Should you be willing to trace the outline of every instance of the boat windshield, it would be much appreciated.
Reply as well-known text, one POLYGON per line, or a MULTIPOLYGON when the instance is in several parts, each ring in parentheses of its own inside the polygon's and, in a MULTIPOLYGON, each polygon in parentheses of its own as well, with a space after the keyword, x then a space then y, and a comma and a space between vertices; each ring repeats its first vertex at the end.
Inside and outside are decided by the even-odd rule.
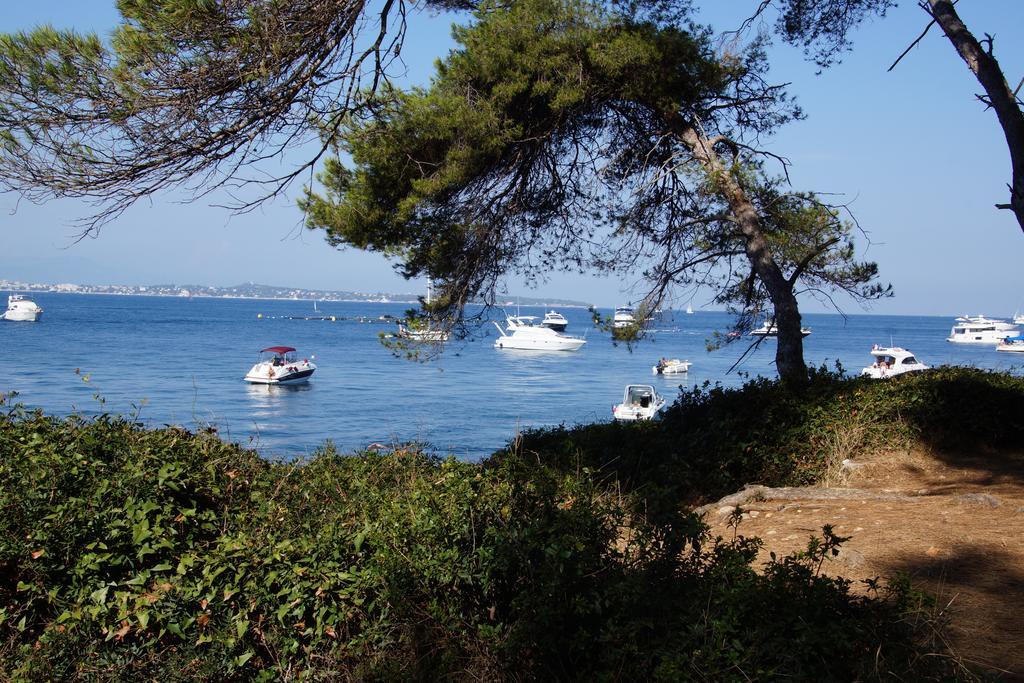
POLYGON ((918 362, 915 357, 911 356, 909 356, 903 360, 903 364, 911 365, 913 364, 917 364, 918 362))
POLYGON ((653 393, 649 388, 643 387, 630 387, 627 393, 627 404, 646 408, 650 406, 653 399, 653 393))

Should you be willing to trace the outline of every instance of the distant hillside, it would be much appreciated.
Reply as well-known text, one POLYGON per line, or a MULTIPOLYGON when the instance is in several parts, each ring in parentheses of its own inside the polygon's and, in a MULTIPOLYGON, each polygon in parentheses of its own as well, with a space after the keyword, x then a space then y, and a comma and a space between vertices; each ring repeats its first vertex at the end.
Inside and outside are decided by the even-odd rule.
MULTIPOLYGON (((0 279, 0 290, 36 292, 81 293, 128 295, 233 298, 317 300, 416 304, 422 293, 407 293, 363 292, 340 290, 321 290, 268 285, 249 282, 230 287, 190 284, 160 284, 140 286, 132 285, 97 285, 30 283, 0 279)), ((505 305, 587 307, 587 303, 566 299, 519 296, 500 303, 505 305)))

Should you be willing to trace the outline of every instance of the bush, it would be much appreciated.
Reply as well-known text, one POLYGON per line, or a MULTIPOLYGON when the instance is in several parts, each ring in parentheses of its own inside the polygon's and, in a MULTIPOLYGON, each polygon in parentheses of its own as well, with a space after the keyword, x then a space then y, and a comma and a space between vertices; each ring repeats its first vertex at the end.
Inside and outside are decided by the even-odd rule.
MULTIPOLYGON (((641 515, 602 470, 553 467, 507 453, 483 465, 437 458, 410 450, 341 457, 329 446, 301 466, 271 463, 208 432, 192 433, 176 428, 150 430, 123 417, 54 418, 12 407, 0 419, 0 669, 15 679, 196 680, 481 678, 493 680, 540 678, 741 680, 782 676, 846 680, 912 672, 915 678, 943 674, 944 658, 923 658, 909 614, 918 609, 917 596, 904 585, 878 595, 852 595, 849 583, 819 575, 820 560, 839 543, 829 531, 804 554, 772 562, 761 574, 751 567, 759 545, 754 539, 713 540, 700 520, 667 503, 657 515, 641 515)), ((606 429, 625 445, 627 433, 641 441, 697 410, 721 422, 737 397, 718 391, 703 399, 695 394, 677 404, 665 425, 606 429)), ((772 405, 770 384, 746 388, 765 412, 799 415, 802 404, 796 397, 772 405)), ((768 454, 756 466, 800 478, 801 467, 768 454)), ((737 454, 716 480, 724 487, 732 467, 745 468, 737 454)), ((729 433, 733 449, 752 442, 749 434, 729 433)), ((696 432, 711 443, 711 424, 696 432)))

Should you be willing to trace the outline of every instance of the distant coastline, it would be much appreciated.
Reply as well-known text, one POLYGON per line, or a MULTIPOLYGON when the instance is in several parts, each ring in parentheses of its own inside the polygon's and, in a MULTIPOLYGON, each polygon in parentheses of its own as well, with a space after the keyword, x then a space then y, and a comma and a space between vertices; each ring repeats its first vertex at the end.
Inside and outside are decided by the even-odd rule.
MULTIPOLYGON (((342 290, 319 290, 259 284, 250 282, 230 287, 186 284, 128 285, 87 285, 67 283, 32 283, 0 279, 0 291, 35 293, 90 294, 128 296, 149 296, 179 298, 211 298, 226 299, 320 301, 347 303, 379 303, 418 304, 420 295, 412 293, 358 292, 342 290)), ((497 305, 552 306, 572 308, 588 308, 590 304, 572 300, 530 297, 515 297, 497 305)))

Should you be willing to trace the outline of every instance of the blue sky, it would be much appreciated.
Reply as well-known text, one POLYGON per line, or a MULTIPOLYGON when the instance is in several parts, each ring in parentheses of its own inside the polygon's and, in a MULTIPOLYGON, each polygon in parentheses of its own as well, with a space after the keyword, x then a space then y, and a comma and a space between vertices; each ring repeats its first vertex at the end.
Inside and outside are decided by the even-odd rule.
MULTIPOLYGON (((927 18, 914 2, 905 1, 884 20, 877 20, 855 32, 855 48, 839 65, 818 76, 796 49, 780 45, 772 50, 773 80, 787 83, 809 118, 783 128, 767 145, 791 160, 790 175, 796 189, 833 193, 849 203, 870 240, 859 239, 865 257, 879 262, 882 279, 895 285, 896 298, 873 304, 868 312, 892 314, 1009 314, 1024 307, 1024 235, 1009 212, 994 210, 993 204, 1006 201, 1010 169, 1005 143, 995 119, 973 96, 981 89, 946 40, 936 29, 890 74, 885 69, 922 30, 927 18)), ((90 205, 69 199, 34 206, 10 194, 0 194, 3 226, 0 235, 0 277, 47 282, 152 284, 169 282, 229 285, 244 281, 327 289, 419 291, 423 283, 403 281, 383 258, 353 250, 335 251, 316 233, 302 230, 294 201, 302 187, 296 183, 285 197, 239 217, 206 202, 182 203, 185 195, 172 193, 153 196, 103 228, 98 238, 76 242, 74 220, 89 213, 90 205)), ((975 34, 994 33, 997 58, 1014 86, 1024 75, 1024 3, 1017 0, 962 0, 957 9, 975 34)), ((0 32, 25 29, 44 23, 106 34, 118 21, 113 0, 44 0, 37 3, 13 3, 0 16, 0 32)), ((449 18, 415 14, 403 52, 407 83, 426 83, 435 58, 450 49, 449 18)), ((555 274, 534 293, 511 281, 510 292, 574 298, 609 307, 635 298, 626 281, 555 274)), ((734 29, 753 0, 699 3, 715 9, 700 16, 718 29, 734 29)), ((858 304, 841 298, 837 301, 847 313, 864 312, 858 304)), ((831 310, 815 301, 805 300, 805 311, 831 310)), ((706 304, 706 294, 696 293, 695 308, 706 304)))

